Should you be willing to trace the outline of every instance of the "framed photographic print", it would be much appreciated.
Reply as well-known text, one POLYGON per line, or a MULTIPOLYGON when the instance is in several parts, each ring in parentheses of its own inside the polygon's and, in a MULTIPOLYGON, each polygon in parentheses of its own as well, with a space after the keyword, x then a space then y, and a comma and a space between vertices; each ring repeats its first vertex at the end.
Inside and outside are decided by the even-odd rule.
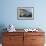
POLYGON ((17 10, 17 19, 20 20, 33 20, 34 18, 34 7, 18 7, 17 10))

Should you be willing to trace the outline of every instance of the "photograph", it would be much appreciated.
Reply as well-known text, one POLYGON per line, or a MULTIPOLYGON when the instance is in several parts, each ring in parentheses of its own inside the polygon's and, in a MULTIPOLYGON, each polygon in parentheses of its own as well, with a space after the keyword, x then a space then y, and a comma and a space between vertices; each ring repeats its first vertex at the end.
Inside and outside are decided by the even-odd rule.
POLYGON ((26 20, 30 19, 34 19, 34 8, 32 7, 18 7, 17 10, 17 19, 22 20, 20 19, 26 20))

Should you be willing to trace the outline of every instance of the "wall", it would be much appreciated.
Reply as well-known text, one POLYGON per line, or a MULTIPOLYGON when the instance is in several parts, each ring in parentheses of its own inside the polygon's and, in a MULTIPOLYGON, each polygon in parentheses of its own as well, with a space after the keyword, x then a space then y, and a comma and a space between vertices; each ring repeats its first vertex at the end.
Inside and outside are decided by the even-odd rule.
POLYGON ((2 3, 1 13, 0 17, 1 15, 0 19, 0 23, 2 23, 7 26, 7 25, 11 24, 15 25, 16 28, 27 28, 31 27, 29 28, 34 27, 38 27, 39 25, 44 28, 46 27, 45 24, 46 24, 45 19, 46 21, 46 12, 45 14, 46 10, 45 2, 46 2, 45 0, 44 1, 42 0, 38 1, 40 0, 30 0, 32 1, 28 0, 22 0, 24 1, 20 0, 2 0, 1 3, 2 1, 1 5, 2 3), (34 7, 34 20, 17 20, 17 7, 21 7, 19 6, 24 7, 34 7))
POLYGON ((6 26, 10 24, 16 25, 14 26, 17 28, 21 28, 19 29, 23 28, 27 28, 31 27, 29 28, 34 27, 39 27, 40 24, 41 28, 42 26, 44 30, 46 27, 45 23, 46 25, 46 20, 45 22, 46 18, 46 4, 45 6, 46 2, 45 0, 44 1, 42 0, 30 0, 32 1, 28 0, 22 0, 24 1, 20 0, 1 0, 1 11, 0 20, 0 24, 4 24, 6 26), (17 7, 34 7, 34 20, 17 20, 17 7))

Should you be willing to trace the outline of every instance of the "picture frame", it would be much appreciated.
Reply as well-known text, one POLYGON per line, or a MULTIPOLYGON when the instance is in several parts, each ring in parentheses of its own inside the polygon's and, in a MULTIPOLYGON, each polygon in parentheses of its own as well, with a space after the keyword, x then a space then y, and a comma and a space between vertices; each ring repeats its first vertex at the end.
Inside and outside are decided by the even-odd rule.
POLYGON ((17 19, 20 20, 33 20, 34 18, 34 7, 18 7, 17 10, 17 19))

